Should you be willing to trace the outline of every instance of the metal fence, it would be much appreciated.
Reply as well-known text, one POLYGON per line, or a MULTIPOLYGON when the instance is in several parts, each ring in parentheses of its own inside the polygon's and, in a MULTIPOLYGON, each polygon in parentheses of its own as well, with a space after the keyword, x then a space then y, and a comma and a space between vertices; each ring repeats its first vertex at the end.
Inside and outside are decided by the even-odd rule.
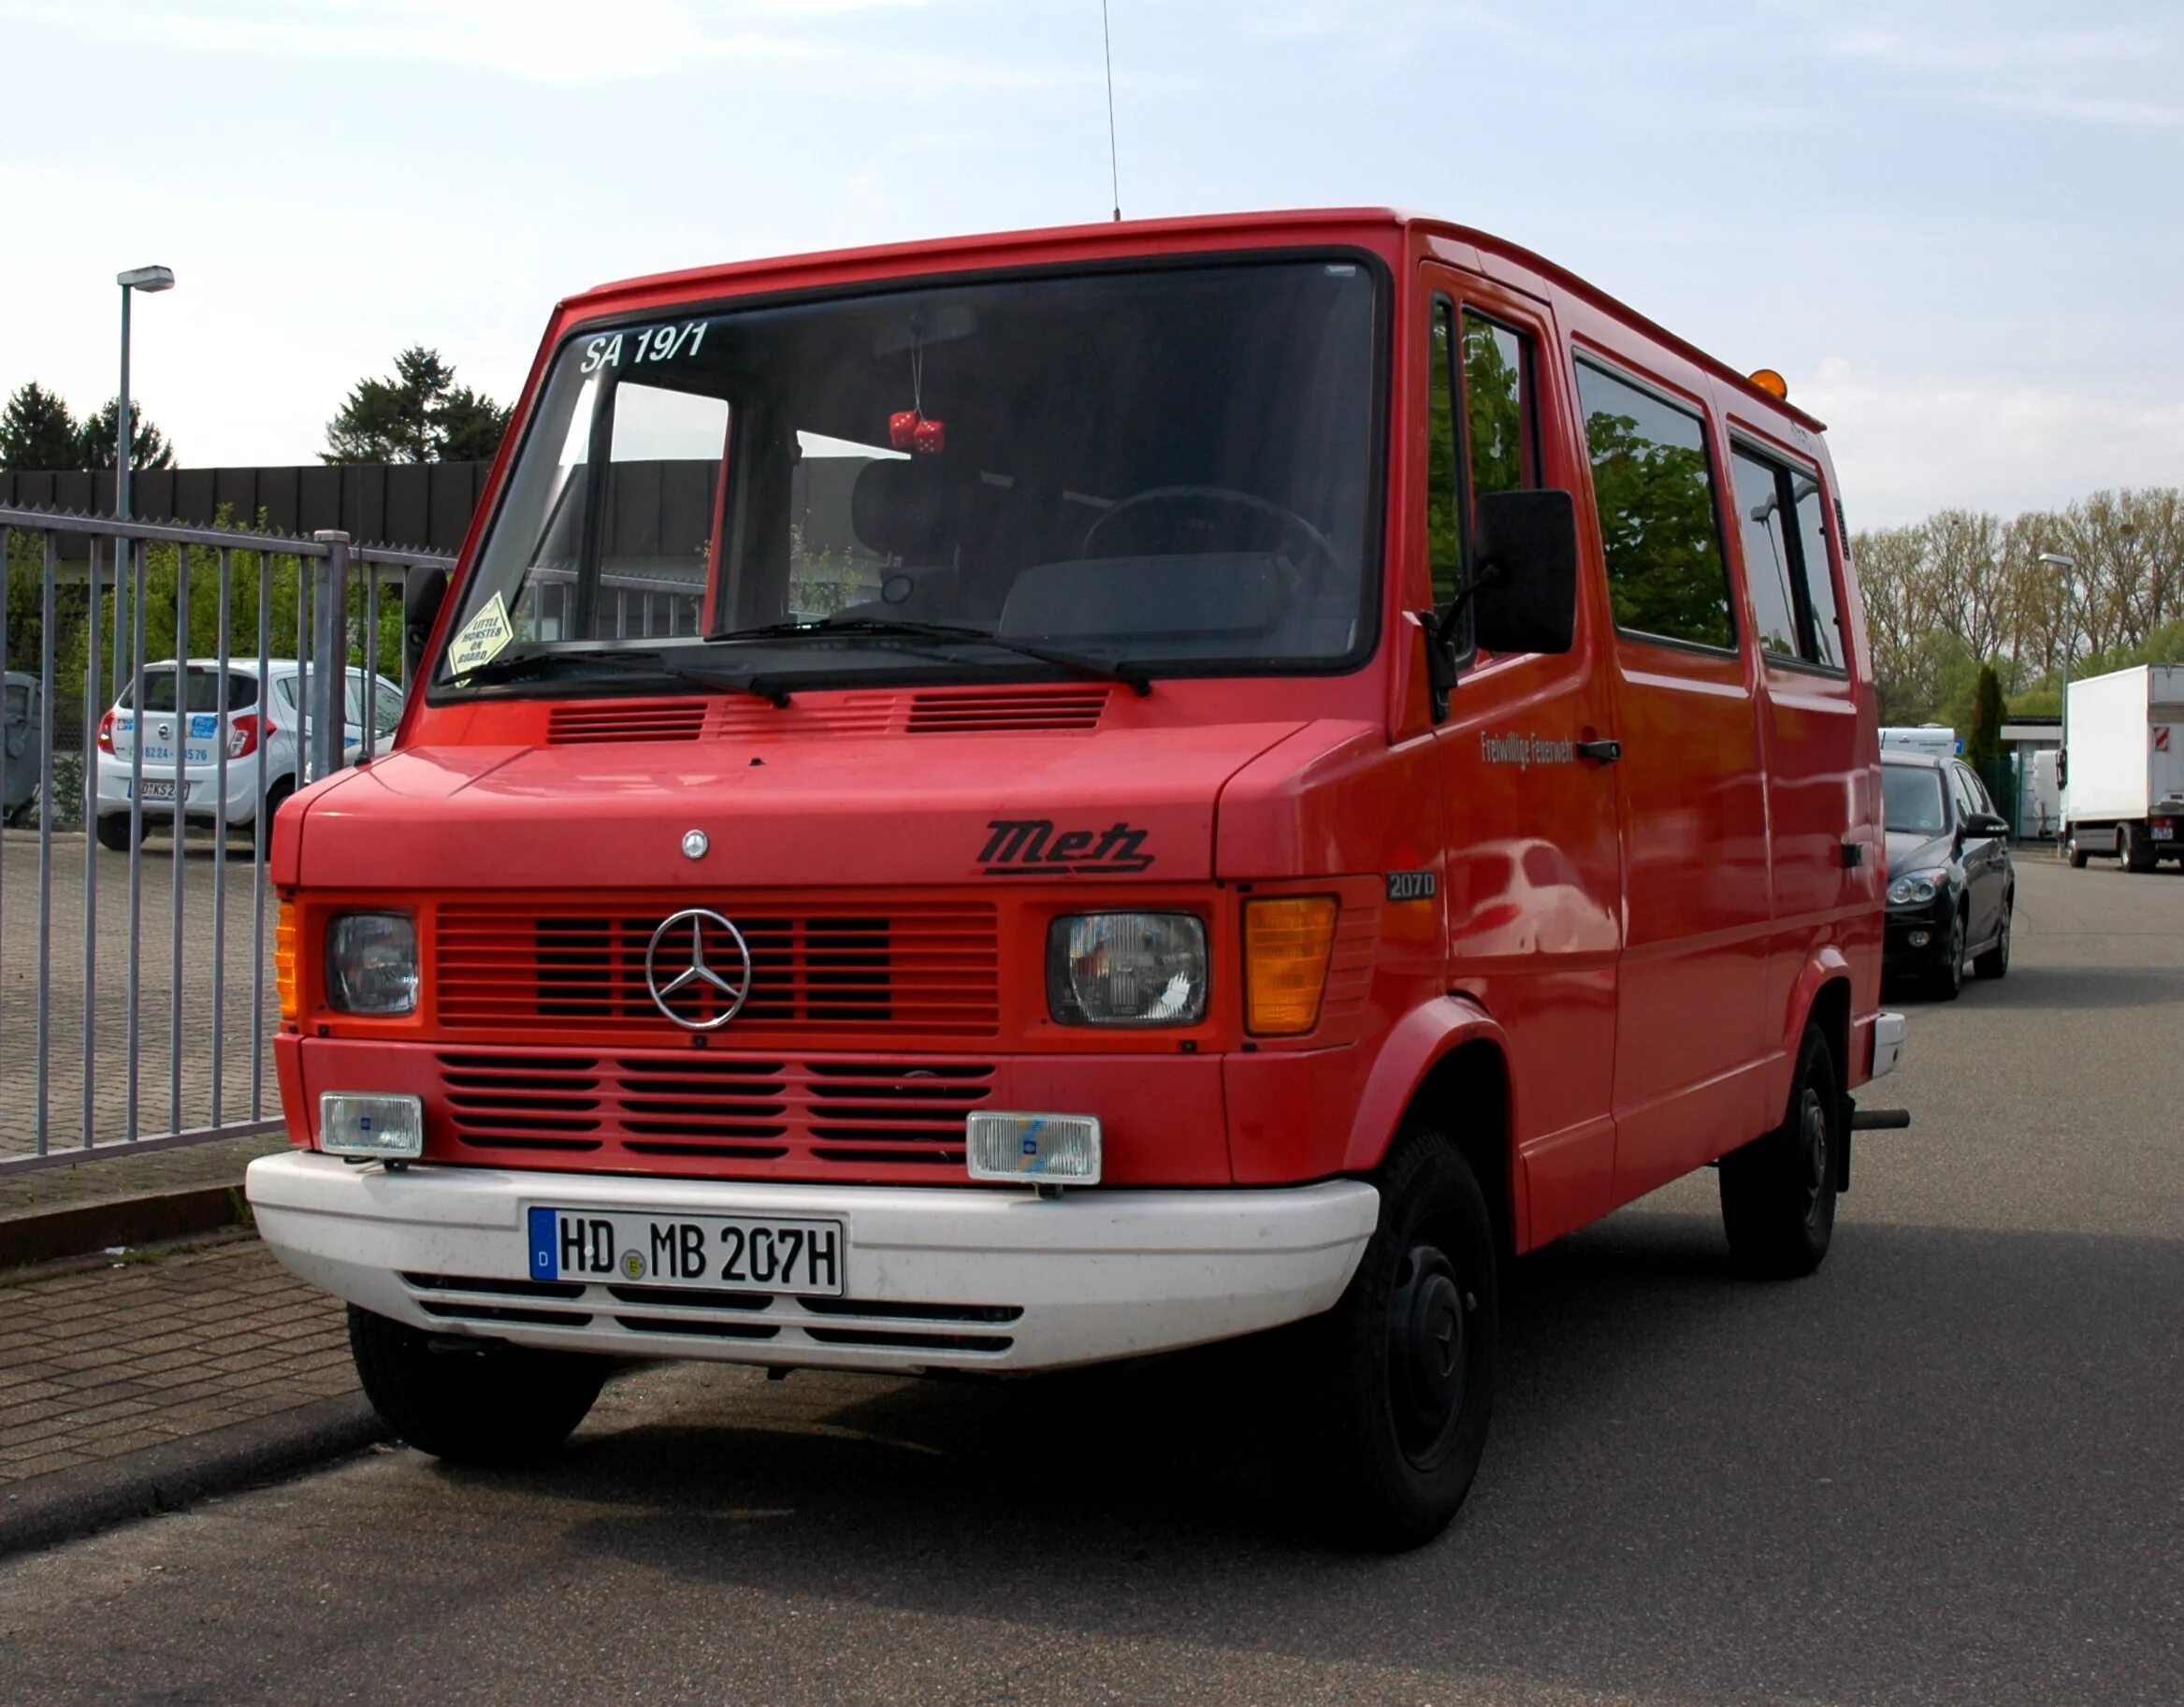
POLYGON ((346 533, 291 536, 0 508, 0 657, 7 661, 5 740, 0 740, 0 1173, 268 1131, 280 1124, 268 1043, 277 1025, 265 850, 272 810, 289 791, 383 745, 406 682, 401 597, 409 572, 450 567, 442 556, 353 544, 346 533), (169 870, 159 874, 150 836, 165 836, 169 870), (164 890, 166 918, 145 917, 154 888, 164 890), (171 725, 180 737, 154 750, 150 738, 171 725))

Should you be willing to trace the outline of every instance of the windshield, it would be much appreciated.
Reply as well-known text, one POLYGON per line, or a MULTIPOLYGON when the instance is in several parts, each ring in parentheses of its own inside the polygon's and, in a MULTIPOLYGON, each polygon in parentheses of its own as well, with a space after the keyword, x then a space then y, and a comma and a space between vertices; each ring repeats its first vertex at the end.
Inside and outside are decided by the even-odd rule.
POLYGON ((905 290, 683 318, 575 336, 556 356, 435 679, 454 683, 496 657, 640 644, 673 660, 821 682, 889 674, 1052 673, 1055 667, 977 636, 1156 671, 1323 668, 1358 657, 1370 640, 1375 289, 1362 263, 1317 260, 1220 265, 905 290))
POLYGON ((1937 835, 1948 826, 1940 773, 1929 767, 1885 763, 1882 768, 1886 831, 1937 835))

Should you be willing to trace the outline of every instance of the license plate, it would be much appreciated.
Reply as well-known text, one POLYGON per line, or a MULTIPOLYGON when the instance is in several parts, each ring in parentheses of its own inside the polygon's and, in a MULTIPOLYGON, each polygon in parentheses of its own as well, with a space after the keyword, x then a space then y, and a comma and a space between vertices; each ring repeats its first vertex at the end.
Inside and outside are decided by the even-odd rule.
POLYGON ((587 1210, 533 1207, 528 1212, 529 1271, 533 1280, 598 1281, 718 1291, 842 1295, 846 1261, 846 1230, 842 1221, 587 1210))
POLYGON ((174 802, 177 794, 177 783, 170 780, 158 781, 147 780, 142 783, 139 798, 146 802, 174 802))
POLYGON ((2150 827, 2152 840, 2174 840, 2175 831, 2173 823, 2162 821, 2156 821, 2150 827))

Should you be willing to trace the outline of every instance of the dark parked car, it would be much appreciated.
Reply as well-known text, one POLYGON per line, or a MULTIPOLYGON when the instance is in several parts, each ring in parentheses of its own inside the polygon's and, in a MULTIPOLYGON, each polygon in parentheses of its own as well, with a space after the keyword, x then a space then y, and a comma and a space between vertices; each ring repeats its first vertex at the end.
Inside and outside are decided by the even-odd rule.
POLYGON ((2009 824, 1996 813, 1978 775, 1960 760, 1884 747, 1882 768, 1888 884, 1884 976, 1892 981, 1916 980, 1941 999, 1953 999, 1960 990, 1966 958, 1981 977, 2001 978, 2008 971, 2015 881, 2008 846, 2009 824))

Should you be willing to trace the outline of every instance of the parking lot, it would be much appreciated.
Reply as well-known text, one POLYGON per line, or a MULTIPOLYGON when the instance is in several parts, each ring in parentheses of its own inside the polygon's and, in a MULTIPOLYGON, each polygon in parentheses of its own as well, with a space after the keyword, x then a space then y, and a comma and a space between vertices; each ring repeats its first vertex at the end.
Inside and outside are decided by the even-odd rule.
MULTIPOLYGON (((100 1144, 211 1121, 215 1076, 221 1086, 220 1119, 248 1120, 253 1097, 253 897, 259 871, 240 838, 230 843, 224 876, 224 906, 215 933, 215 852, 210 836, 192 836, 182 861, 180 1050, 174 1049, 175 905, 173 843, 162 833, 142 845, 136 955, 139 1053, 137 1124, 129 1125, 128 1042, 131 952, 129 857, 99 847, 81 832, 56 832, 51 839, 48 1082, 49 1145, 70 1150, 82 1142, 86 988, 84 956, 84 861, 88 852, 96 873, 95 932, 96 1030, 93 1063, 94 1136, 100 1144), (221 1043, 215 1070, 215 1020, 221 1043)), ((7 831, 0 842, 0 1158, 35 1148, 38 1113, 39 833, 33 829, 7 831)), ((273 902, 268 894, 263 928, 262 1035, 268 1038, 278 1018, 272 975, 273 902)), ((267 1111, 277 1102, 268 1051, 259 1090, 267 1111)))
POLYGON ((1469 1507, 1442 1541, 1395 1560, 1327 1553, 1299 1528, 1263 1406, 1217 1356, 1145 1371, 989 1385, 662 1367, 619 1382, 565 1457, 528 1474, 455 1473, 402 1450, 13 1563, 0 1581, 0 1671, 11 1700, 510 1700, 579 1693, 641 1700, 1761 1702, 2175 1703, 2184 1671, 2183 1185, 2176 1126, 2184 1077, 2184 875, 2068 871, 2030 851, 2021 859, 2016 969, 1949 1005, 1914 1003, 1909 1061, 1873 1102, 1911 1107, 1914 1130, 1862 1138, 1832 1257, 1811 1281, 1756 1285, 1730 1273, 1707 1175, 1685 1181, 1518 1266, 1494 1439, 1469 1507))

